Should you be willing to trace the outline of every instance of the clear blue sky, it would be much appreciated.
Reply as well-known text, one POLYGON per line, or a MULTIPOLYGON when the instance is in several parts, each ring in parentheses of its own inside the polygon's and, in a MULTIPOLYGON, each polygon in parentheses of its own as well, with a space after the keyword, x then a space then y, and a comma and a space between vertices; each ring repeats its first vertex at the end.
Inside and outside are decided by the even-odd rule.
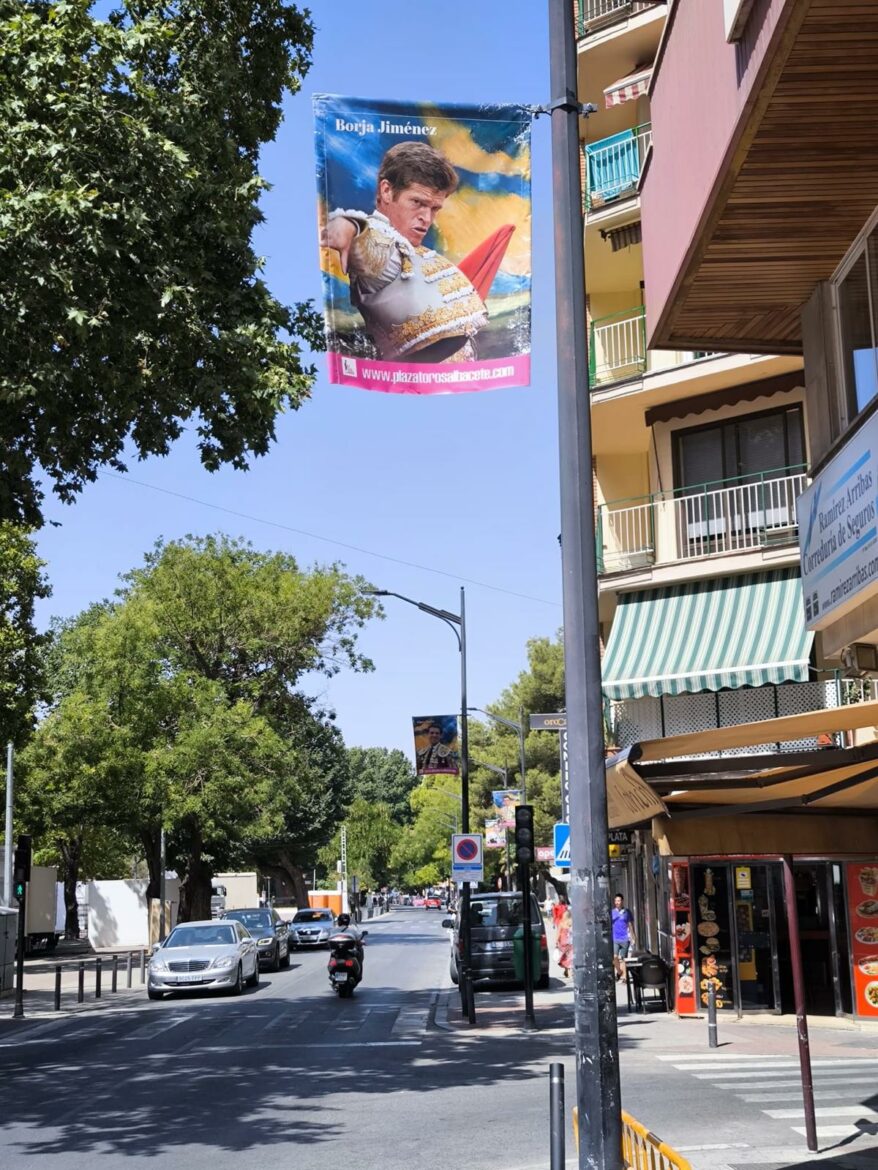
MULTIPOLYGON (((322 355, 311 401, 279 422, 277 445, 247 473, 201 471, 193 443, 183 438, 168 458, 129 464, 128 480, 103 475, 71 508, 50 502, 47 514, 61 526, 44 528, 38 542, 55 594, 38 612, 43 625, 54 615, 70 615, 113 592, 118 575, 137 564, 156 539, 220 531, 247 538, 258 548, 292 552, 303 566, 339 560, 377 585, 456 611, 461 583, 467 590, 470 703, 484 707, 526 666, 525 643, 529 637, 554 634, 561 624, 549 120, 534 123, 534 300, 533 379, 531 388, 431 397, 386 395, 328 385, 322 355)), ((300 94, 288 100, 279 138, 263 153, 262 174, 274 185, 263 204, 267 220, 256 241, 273 291, 286 302, 320 297, 310 96, 316 91, 418 100, 540 104, 549 100, 546 2, 542 0, 418 0, 371 0, 367 6, 316 0, 310 5, 317 28, 313 67, 300 94)), ((372 675, 345 675, 312 686, 336 712, 347 744, 398 746, 411 755, 410 715, 451 712, 459 703, 459 663, 452 633, 435 620, 389 598, 386 620, 367 627, 360 644, 377 666, 372 675)))

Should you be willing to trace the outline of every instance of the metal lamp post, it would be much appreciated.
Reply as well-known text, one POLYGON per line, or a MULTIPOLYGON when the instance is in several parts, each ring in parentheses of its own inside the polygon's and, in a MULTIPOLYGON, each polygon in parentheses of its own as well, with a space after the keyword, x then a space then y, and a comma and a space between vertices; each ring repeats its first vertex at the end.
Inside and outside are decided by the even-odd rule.
MULTIPOLYGON (((460 613, 456 614, 388 590, 367 589, 363 591, 371 596, 395 597, 440 620, 450 628, 455 635, 460 653, 461 673, 461 809, 462 833, 469 833, 468 736, 466 650, 465 589, 460 587, 460 613)), ((476 1025, 475 1005, 470 966, 470 882, 462 882, 461 903, 461 941, 462 945, 460 982, 463 1006, 470 1025, 476 1025)))
POLYGON ((521 719, 518 723, 497 715, 490 711, 476 707, 471 707, 467 710, 482 714, 511 730, 517 733, 519 744, 519 763, 521 780, 522 804, 527 804, 526 773, 525 746, 525 732, 523 710, 521 714, 521 719))
MULTIPOLYGON (((510 888, 515 889, 514 876, 511 865, 509 846, 508 832, 504 827, 507 884, 510 888)), ((477 766, 483 768, 503 777, 504 784, 504 788, 508 788, 508 770, 504 768, 481 761, 471 761, 477 766)), ((470 710, 479 710, 476 708, 470 708, 470 710)))

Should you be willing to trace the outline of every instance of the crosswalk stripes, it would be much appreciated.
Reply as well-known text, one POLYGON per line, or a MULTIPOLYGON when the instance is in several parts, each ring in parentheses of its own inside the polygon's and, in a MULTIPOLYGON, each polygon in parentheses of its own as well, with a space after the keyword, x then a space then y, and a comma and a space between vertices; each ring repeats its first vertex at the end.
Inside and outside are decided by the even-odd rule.
MULTIPOLYGON (((759 1105, 764 1116, 777 1121, 801 1122, 790 1127, 797 1134, 805 1136, 799 1061, 796 1057, 786 1057, 773 1054, 679 1054, 658 1055, 659 1060, 727 1092, 732 1091, 743 1103, 759 1105)), ((878 1111, 861 1101, 874 1099, 878 1077, 878 1059, 865 1057, 813 1059, 812 1064, 818 1142, 878 1133, 878 1111)))

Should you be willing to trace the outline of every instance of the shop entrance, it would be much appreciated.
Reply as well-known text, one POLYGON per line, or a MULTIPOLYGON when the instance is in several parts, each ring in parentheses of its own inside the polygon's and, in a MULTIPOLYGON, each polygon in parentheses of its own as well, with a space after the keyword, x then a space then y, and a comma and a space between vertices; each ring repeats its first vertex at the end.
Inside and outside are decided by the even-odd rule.
MULTIPOLYGON (((790 943, 782 864, 776 861, 741 861, 690 863, 692 883, 694 961, 702 994, 710 979, 717 990, 718 1005, 728 1010, 791 1013, 795 1011, 790 943)), ((844 1015, 852 1012, 849 954, 842 865, 828 861, 796 861, 793 865, 807 1012, 816 1015, 844 1015)))

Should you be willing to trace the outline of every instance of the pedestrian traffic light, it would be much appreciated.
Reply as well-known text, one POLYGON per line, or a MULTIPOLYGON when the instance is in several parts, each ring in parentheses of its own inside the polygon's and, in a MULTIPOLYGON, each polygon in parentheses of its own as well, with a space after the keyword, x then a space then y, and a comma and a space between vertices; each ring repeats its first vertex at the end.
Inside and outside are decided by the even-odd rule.
POLYGON ((515 835, 516 859, 519 864, 531 864, 534 859, 534 837, 533 806, 522 805, 515 808, 515 835))
POLYGON ((28 835, 20 835, 14 852, 13 873, 13 895, 19 902, 24 898, 26 885, 30 878, 32 847, 32 838, 28 835))

